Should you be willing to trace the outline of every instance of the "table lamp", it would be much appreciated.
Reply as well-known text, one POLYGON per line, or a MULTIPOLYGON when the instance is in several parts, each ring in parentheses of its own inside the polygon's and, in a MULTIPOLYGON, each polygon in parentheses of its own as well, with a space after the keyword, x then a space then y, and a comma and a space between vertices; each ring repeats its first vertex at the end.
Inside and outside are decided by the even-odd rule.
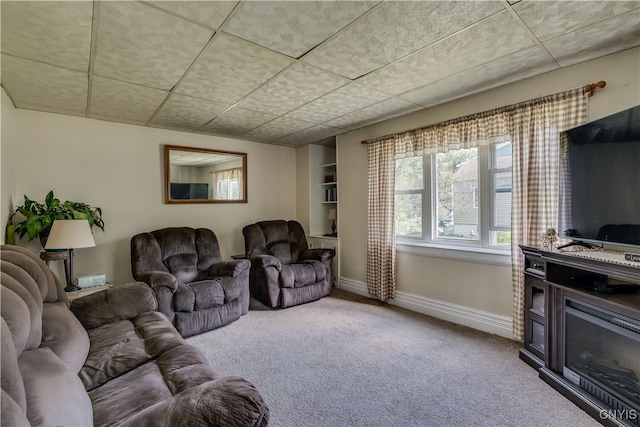
POLYGON ((95 243, 88 220, 54 220, 52 227, 44 249, 67 249, 69 252, 69 276, 67 285, 65 289, 66 292, 76 291, 81 288, 76 286, 74 281, 73 264, 74 248, 94 247, 95 243))
POLYGON ((336 209, 330 209, 329 212, 328 219, 332 221, 331 229, 332 231, 331 235, 337 236, 336 227, 337 211, 336 209))

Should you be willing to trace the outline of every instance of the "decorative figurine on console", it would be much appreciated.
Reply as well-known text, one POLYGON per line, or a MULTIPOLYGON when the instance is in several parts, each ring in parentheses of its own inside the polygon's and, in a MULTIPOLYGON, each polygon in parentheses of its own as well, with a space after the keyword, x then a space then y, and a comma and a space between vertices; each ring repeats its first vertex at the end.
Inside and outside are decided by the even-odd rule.
POLYGON ((548 228, 545 232, 541 237, 541 240, 543 248, 546 249, 552 250, 555 245, 554 245, 558 240, 557 231, 553 228, 548 228))

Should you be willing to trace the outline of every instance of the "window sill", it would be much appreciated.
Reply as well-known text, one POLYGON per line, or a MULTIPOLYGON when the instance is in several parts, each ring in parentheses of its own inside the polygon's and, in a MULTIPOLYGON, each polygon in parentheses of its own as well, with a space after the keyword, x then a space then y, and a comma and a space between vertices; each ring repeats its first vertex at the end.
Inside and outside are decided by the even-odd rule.
POLYGON ((458 246, 416 242, 400 241, 396 241, 396 248, 397 252, 428 257, 450 259, 470 262, 490 264, 504 266, 511 266, 511 255, 509 250, 504 250, 480 248, 476 248, 465 246, 458 246))

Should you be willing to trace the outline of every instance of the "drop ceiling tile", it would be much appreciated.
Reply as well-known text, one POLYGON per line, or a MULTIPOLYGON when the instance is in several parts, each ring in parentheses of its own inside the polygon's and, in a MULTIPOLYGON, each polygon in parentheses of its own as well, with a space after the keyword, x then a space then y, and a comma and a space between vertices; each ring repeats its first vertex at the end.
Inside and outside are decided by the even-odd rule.
POLYGON ((339 88, 334 91, 314 100, 291 112, 285 116, 316 123, 321 123, 343 115, 383 100, 389 98, 390 96, 367 86, 354 83, 350 83, 339 88))
POLYGON ((294 64, 256 90, 238 103, 240 107, 280 115, 288 112, 312 100, 332 91, 337 88, 349 83, 349 80, 323 70, 299 62, 294 64))
POLYGON ((501 85, 510 83, 554 70, 560 68, 542 48, 537 45, 529 48, 461 72, 452 76, 437 81, 421 88, 404 93, 398 97, 408 101, 428 107, 447 101, 501 85))
POLYGON ((226 32, 290 56, 296 59, 357 18, 378 2, 371 1, 251 1, 243 3, 241 8, 225 28, 226 32))
POLYGON ((2 83, 6 90, 13 100, 17 108, 24 108, 56 112, 64 114, 72 112, 76 115, 86 114, 88 78, 86 73, 71 70, 3 54, 1 59, 2 63, 2 83))
POLYGON ((459 2, 415 1, 390 1, 383 2, 342 32, 304 57, 306 62, 350 78, 355 79, 458 31, 503 9, 501 1, 459 2))
POLYGON ((146 124, 146 120, 138 120, 134 118, 129 118, 115 117, 107 115, 97 114, 91 114, 89 118, 99 120, 112 122, 117 123, 122 123, 143 126, 146 124))
POLYGON ((134 83, 167 90, 174 86, 204 47, 212 35, 212 31, 164 12, 137 2, 103 2, 99 3, 99 21, 94 70, 97 75, 115 78, 134 83))
POLYGON ((142 122, 146 122, 159 106, 168 94, 168 92, 160 90, 102 77, 94 76, 91 96, 90 117, 102 116, 117 117, 130 120, 136 123, 142 122))
POLYGON ((282 143, 303 145, 313 143, 340 134, 347 132, 347 130, 320 125, 318 125, 285 137, 278 140, 278 142, 284 142, 282 143))
POLYGON ((284 117, 280 117, 261 126, 243 135, 249 138, 257 138, 261 140, 274 141, 289 135, 314 126, 315 124, 294 119, 284 117))
POLYGON ((514 6, 514 9, 540 41, 546 41, 583 28, 598 22, 640 7, 640 1, 545 1, 541 2, 531 1, 523 1, 514 6))
POLYGON ((199 1, 183 0, 181 1, 155 1, 143 2, 152 5, 213 29, 218 29, 239 1, 199 1))
POLYGON ((358 82, 366 84, 384 92, 396 95, 433 82, 443 78, 534 45, 528 33, 521 27, 520 23, 511 17, 509 13, 505 11, 490 17, 479 23, 425 48, 416 53, 361 78, 358 82), (498 38, 501 43, 495 43, 498 38))
POLYGON ((545 47, 562 67, 568 66, 635 47, 640 45, 640 8, 631 11, 554 39, 544 43, 545 47))
POLYGON ((330 121, 323 124, 327 126, 345 129, 353 130, 384 120, 424 108, 417 105, 401 99, 395 98, 391 98, 386 100, 330 121))
POLYGON ((226 109, 225 105, 173 93, 152 120, 150 124, 164 127, 182 129, 195 130, 221 113, 226 109))
POLYGON ((277 116, 271 114, 255 111, 234 106, 234 107, 225 112, 203 127, 199 131, 205 133, 232 135, 238 135, 246 133, 255 128, 275 119, 277 116))
POLYGON ((179 93, 231 105, 293 63, 293 59, 237 38, 221 33, 216 38, 207 50, 198 59, 185 78, 175 90, 179 93))
POLYGON ((1 28, 2 52, 25 58, 87 72, 89 65, 92 18, 93 9, 92 2, 56 2, 2 1, 0 5, 2 10, 1 28))

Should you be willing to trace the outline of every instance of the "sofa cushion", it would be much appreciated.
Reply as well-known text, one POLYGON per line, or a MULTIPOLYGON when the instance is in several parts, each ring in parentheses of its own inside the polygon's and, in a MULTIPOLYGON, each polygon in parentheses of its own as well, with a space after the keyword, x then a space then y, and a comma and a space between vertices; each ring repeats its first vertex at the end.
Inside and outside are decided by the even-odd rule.
POLYGON ((306 260, 295 264, 291 264, 290 267, 294 275, 294 287, 300 287, 314 284, 323 280, 326 276, 326 268, 322 263, 316 260, 306 260))
MULTIPOLYGON (((2 392, 7 394, 6 398, 12 399, 22 412, 26 412, 26 398, 23 379, 18 366, 16 349, 8 326, 4 319, 0 317, 0 352, 1 356, 0 371, 0 381, 2 392)), ((3 394, 2 399, 2 416, 4 417, 4 403, 5 397, 3 394)), ((16 424, 5 424, 3 419, 2 425, 18 425, 16 424)), ((9 407, 8 410, 13 410, 9 407)))
POLYGON ((197 265, 197 255, 194 251, 193 253, 181 253, 169 256, 163 261, 167 268, 176 278, 178 282, 185 283, 190 282, 196 278, 198 274, 197 265))
POLYGON ((27 417, 32 425, 57 426, 67 425, 78 426, 90 426, 93 422, 93 416, 91 402, 79 377, 67 367, 65 363, 60 359, 48 348, 39 348, 23 352, 18 358, 18 365, 23 377, 27 402, 27 417))
POLYGON ((52 303, 44 304, 42 315, 42 340, 41 347, 46 347, 50 349, 61 359, 66 363, 73 372, 78 373, 82 367, 88 355, 90 342, 87 332, 78 320, 63 302, 52 303))
POLYGON ((152 406, 172 397, 172 393, 165 383, 159 368, 155 363, 146 363, 92 390, 88 394, 93 404, 94 420, 95 427, 104 426, 114 426, 148 407, 152 406))
POLYGON ((174 309, 178 312, 189 312, 203 310, 215 307, 221 306, 237 299, 240 295, 242 291, 242 285, 234 277, 222 276, 214 279, 203 280, 179 286, 174 296, 174 309))
POLYGON ((79 374, 83 384, 87 391, 91 390, 138 367, 152 358, 145 350, 144 340, 137 333, 131 321, 123 320, 89 330, 89 336, 91 345, 87 359, 79 374))
POLYGON ((25 414, 25 410, 19 406, 11 396, 2 389, 0 396, 0 425, 5 426, 26 426, 30 424, 25 414))
POLYGON ((283 265, 279 275, 278 280, 279 287, 284 288, 293 288, 295 280, 295 274, 290 265, 283 265))
POLYGON ((268 254, 273 256, 277 258, 284 264, 288 264, 292 262, 291 253, 291 246, 289 241, 277 241, 267 245, 268 254))

